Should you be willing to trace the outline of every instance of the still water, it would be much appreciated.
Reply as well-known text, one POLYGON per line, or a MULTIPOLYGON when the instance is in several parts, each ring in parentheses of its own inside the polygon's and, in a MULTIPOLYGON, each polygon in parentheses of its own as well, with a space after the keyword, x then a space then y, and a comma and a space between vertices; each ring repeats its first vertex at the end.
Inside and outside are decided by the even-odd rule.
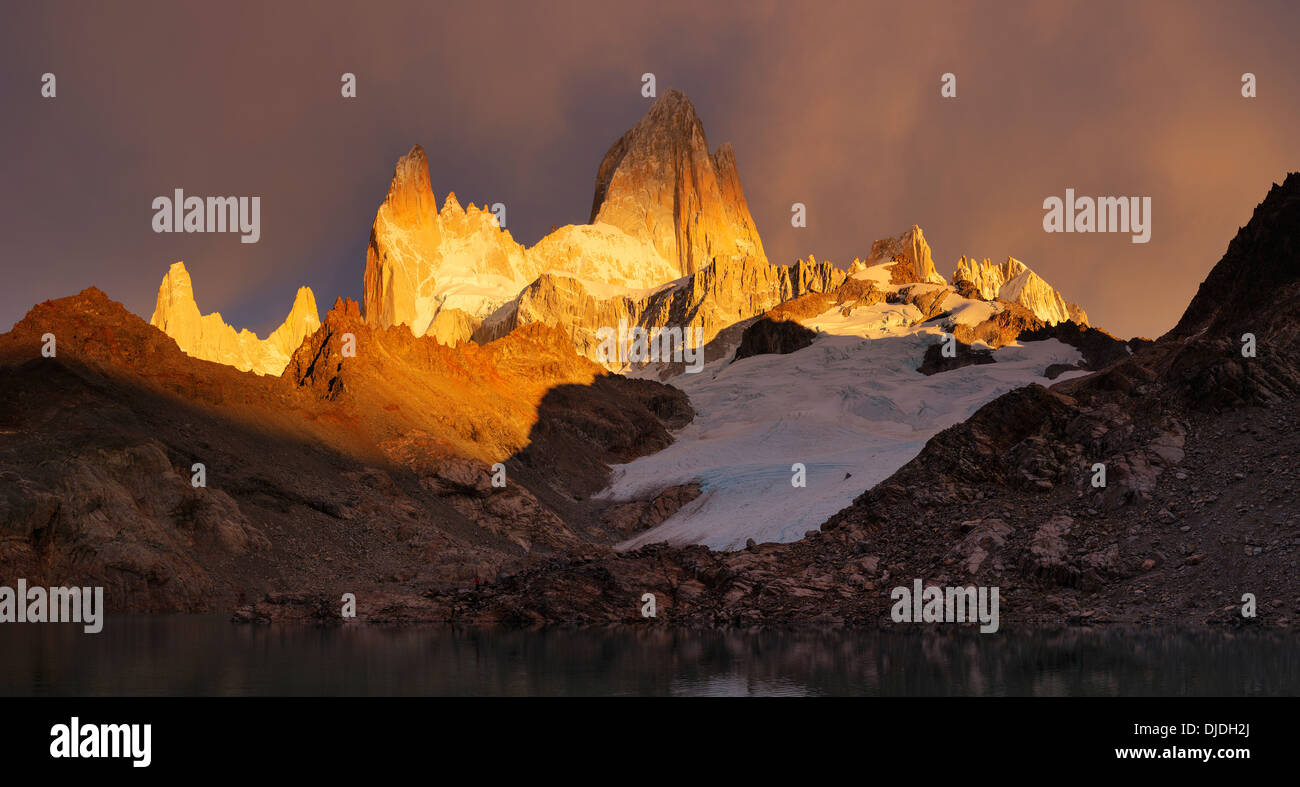
POLYGON ((0 628, 0 696, 45 695, 189 696, 262 695, 363 696, 367 695, 580 696, 629 695, 787 695, 930 696, 935 695, 1264 696, 1300 694, 1300 636, 1195 631, 1006 629, 983 637, 974 631, 787 633, 696 632, 655 629, 508 631, 435 627, 394 629, 237 625, 222 617, 166 616, 107 619, 102 633, 87 636, 77 625, 13 624, 0 628))

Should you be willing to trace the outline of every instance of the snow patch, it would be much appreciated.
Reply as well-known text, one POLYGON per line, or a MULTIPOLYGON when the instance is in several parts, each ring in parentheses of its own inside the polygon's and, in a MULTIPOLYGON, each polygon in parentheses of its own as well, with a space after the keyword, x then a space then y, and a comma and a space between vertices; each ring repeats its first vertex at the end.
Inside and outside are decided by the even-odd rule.
MULTIPOLYGON (((661 541, 677 544, 703 544, 716 549, 741 549, 747 541, 796 541, 916 456, 933 434, 964 420, 993 398, 1029 383, 1052 384, 1042 373, 1051 364, 1075 364, 1082 358, 1075 348, 1055 340, 1005 346, 994 352, 995 364, 969 366, 930 376, 915 371, 927 347, 941 340, 940 328, 912 324, 922 316, 911 305, 878 304, 841 315, 833 311, 802 322, 823 331, 810 347, 785 355, 759 355, 731 363, 729 358, 713 362, 699 375, 684 375, 671 381, 688 394, 697 416, 667 449, 615 468, 611 485, 599 496, 615 500, 643 499, 670 485, 699 481, 703 493, 660 525, 619 545, 622 550, 661 541), (807 487, 795 489, 791 484, 793 463, 806 465, 807 487)), ((1058 376, 1057 381, 1085 373, 1076 372, 1058 376)))

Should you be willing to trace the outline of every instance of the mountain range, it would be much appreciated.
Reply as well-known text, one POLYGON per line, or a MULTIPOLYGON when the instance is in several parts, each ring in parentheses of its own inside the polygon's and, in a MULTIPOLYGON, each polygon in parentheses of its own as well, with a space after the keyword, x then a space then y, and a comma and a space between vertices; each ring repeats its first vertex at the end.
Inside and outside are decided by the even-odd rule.
MULTIPOLYGON (((878 284, 882 293, 908 285, 948 285, 936 269, 923 231, 916 225, 895 237, 874 241, 866 255, 842 267, 810 257, 787 266, 769 264, 744 195, 733 150, 727 143, 710 153, 702 124, 690 100, 672 88, 657 99, 642 120, 610 146, 598 169, 590 224, 559 227, 530 248, 517 243, 487 206, 462 207, 452 192, 438 209, 424 149, 417 145, 399 159, 372 226, 364 270, 363 314, 368 323, 383 327, 406 325, 415 336, 430 336, 448 345, 465 341, 488 342, 534 321, 562 328, 582 355, 598 361, 598 329, 608 325, 696 327, 708 343, 723 331, 803 294, 836 291, 849 277, 878 284)), ((311 295, 304 287, 284 326, 259 346, 248 333, 235 339, 210 316, 198 318, 182 263, 165 276, 152 323, 173 337, 187 354, 266 374, 278 374, 289 357, 280 330, 296 345, 314 326, 303 301, 311 295)), ((1069 320, 1087 326, 1087 316, 1016 259, 1000 267, 961 258, 948 292, 986 306, 929 296, 939 310, 951 314, 978 305, 961 323, 977 329, 971 314, 988 319, 1007 303, 1019 304, 1048 326, 1069 320)), ((635 371, 613 362, 611 371, 635 371)))
POLYGON ((1215 267, 1177 326, 1157 341, 1113 338, 1020 260, 959 257, 949 283, 919 225, 870 243, 855 260, 769 262, 744 196, 735 153, 726 143, 711 152, 694 106, 672 89, 608 149, 599 166, 589 224, 561 226, 528 248, 512 239, 495 206, 461 206, 452 192, 437 206, 425 151, 417 145, 399 158, 369 232, 361 303, 339 298, 322 318, 310 288, 300 288, 283 324, 264 339, 199 309, 184 262, 170 265, 148 324, 97 289, 38 305, 1 338, 0 567, 41 584, 103 584, 112 610, 234 611, 238 619, 336 619, 338 594, 356 592, 360 617, 374 621, 449 620, 514 624, 637 621, 641 593, 658 594, 661 619, 694 625, 867 625, 887 614, 892 579, 1001 584, 1008 620, 1149 620, 1168 615, 1215 621, 1248 568, 1260 592, 1293 599, 1296 538, 1281 513, 1295 501, 1289 466, 1300 367, 1287 354, 1300 333, 1300 174, 1274 187, 1215 267), (704 337, 702 372, 675 360, 629 361, 601 356, 601 331, 621 324, 647 330, 694 326, 704 337), (1255 437, 1280 431, 1270 463, 1254 460, 1255 437), (1096 462, 1109 468, 1105 488, 1088 483, 1096 462), (48 333, 58 340, 53 358, 40 352, 48 333), (1241 353, 1246 333, 1259 354, 1241 353))

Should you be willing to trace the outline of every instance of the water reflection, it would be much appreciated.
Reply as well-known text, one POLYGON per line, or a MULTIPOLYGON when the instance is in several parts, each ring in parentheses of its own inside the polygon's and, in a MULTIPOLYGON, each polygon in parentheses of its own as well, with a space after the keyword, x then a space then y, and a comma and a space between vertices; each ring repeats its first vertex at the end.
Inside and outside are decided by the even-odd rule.
POLYGON ((111 618, 100 635, 84 635, 78 626, 6 625, 0 633, 0 695, 728 695, 805 695, 920 696, 971 695, 1230 696, 1300 694, 1300 660, 1295 659, 1297 635, 1232 635, 1219 632, 1005 629, 992 637, 965 630, 922 633, 771 633, 670 631, 661 629, 502 631, 437 628, 383 629, 240 626, 218 617, 111 618))

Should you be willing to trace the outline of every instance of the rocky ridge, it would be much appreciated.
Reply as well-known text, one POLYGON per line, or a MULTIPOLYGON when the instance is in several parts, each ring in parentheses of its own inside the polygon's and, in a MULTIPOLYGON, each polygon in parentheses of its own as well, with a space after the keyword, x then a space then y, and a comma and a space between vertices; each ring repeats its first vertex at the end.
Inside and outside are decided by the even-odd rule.
POLYGON ((162 280, 150 324, 172 337, 183 351, 191 356, 263 375, 278 376, 303 339, 315 331, 320 323, 314 295, 309 287, 300 287, 286 320, 264 340, 246 329, 238 331, 224 322, 220 313, 201 314, 195 299, 190 276, 183 262, 173 264, 162 280))
POLYGON ((987 257, 981 262, 962 255, 953 274, 953 284, 957 291, 989 301, 997 299, 1025 306, 1039 319, 1049 325, 1070 321, 1085 327, 1089 324, 1086 312, 1076 304, 1066 301, 1055 289, 1019 260, 1009 256, 1002 265, 993 265, 987 257))

